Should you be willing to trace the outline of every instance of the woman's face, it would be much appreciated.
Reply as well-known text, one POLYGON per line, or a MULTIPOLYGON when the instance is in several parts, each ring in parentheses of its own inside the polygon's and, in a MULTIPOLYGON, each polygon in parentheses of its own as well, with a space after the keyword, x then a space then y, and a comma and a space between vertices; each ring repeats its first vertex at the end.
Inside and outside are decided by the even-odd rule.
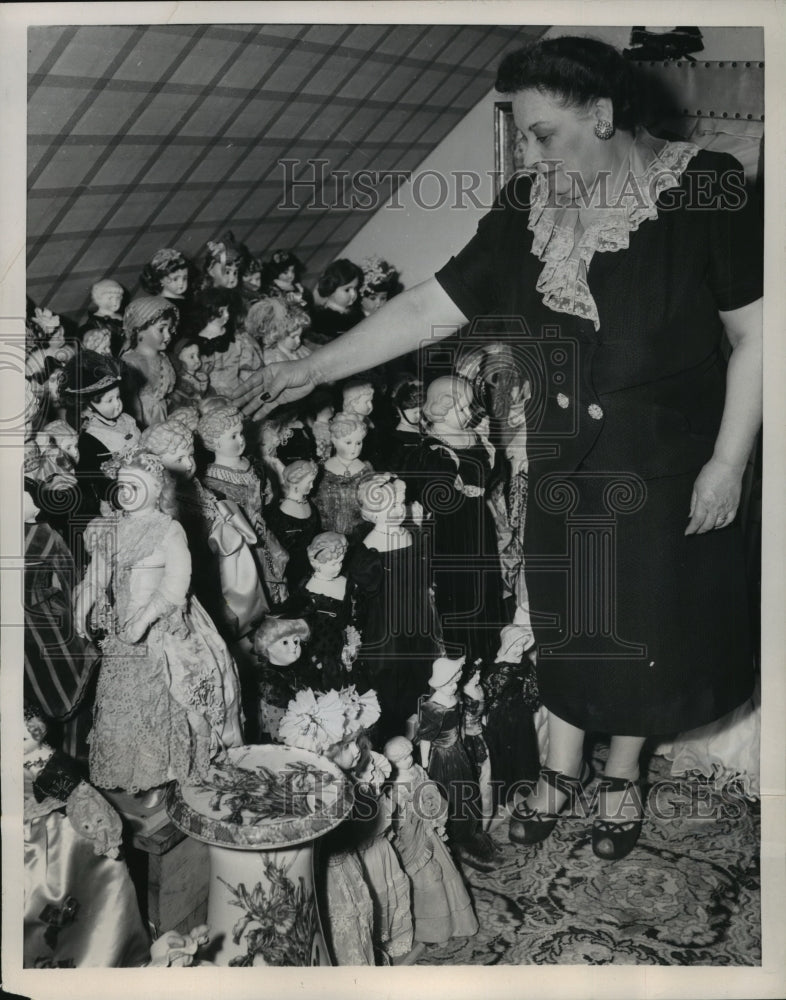
POLYGON ((186 268, 182 268, 174 271, 168 274, 161 279, 161 284, 162 294, 168 297, 181 297, 186 293, 188 282, 188 272, 186 268))
POLYGON ((357 299, 358 291, 358 279, 353 279, 352 281, 338 288, 328 297, 327 301, 330 306, 337 311, 342 312, 347 312, 357 299))
POLYGON ((113 420, 121 415, 123 408, 119 387, 114 387, 91 403, 92 408, 101 416, 108 420, 113 420))
POLYGON ((519 143, 525 169, 547 175, 553 193, 569 194, 575 186, 568 172, 580 175, 586 185, 591 185, 599 172, 610 168, 608 144, 595 137, 594 128, 599 116, 593 111, 562 106, 553 96, 534 90, 524 90, 512 96, 512 109, 515 123, 521 135, 519 143))
POLYGON ((201 332, 201 336, 205 339, 214 339, 223 335, 229 318, 229 310, 227 306, 222 306, 217 316, 212 317, 201 332))
POLYGON ((343 462, 349 462, 355 459, 359 456, 363 446, 363 441, 365 436, 360 430, 356 430, 347 434, 332 439, 336 454, 343 462))

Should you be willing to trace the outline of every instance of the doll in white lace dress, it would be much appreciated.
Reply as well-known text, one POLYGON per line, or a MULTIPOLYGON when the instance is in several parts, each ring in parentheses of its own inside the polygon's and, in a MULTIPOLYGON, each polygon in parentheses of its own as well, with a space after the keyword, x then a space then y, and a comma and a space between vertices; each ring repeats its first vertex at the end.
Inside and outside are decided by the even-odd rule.
POLYGON ((101 642, 103 660, 98 681, 89 760, 91 781, 99 787, 137 793, 172 781, 199 781, 206 776, 210 759, 225 746, 242 745, 238 680, 234 662, 214 625, 196 599, 190 596, 191 559, 183 526, 159 509, 164 468, 158 458, 142 452, 121 462, 117 474, 118 514, 96 519, 89 525, 85 541, 91 560, 75 598, 75 629, 86 636, 91 609, 93 625, 106 635, 101 642))

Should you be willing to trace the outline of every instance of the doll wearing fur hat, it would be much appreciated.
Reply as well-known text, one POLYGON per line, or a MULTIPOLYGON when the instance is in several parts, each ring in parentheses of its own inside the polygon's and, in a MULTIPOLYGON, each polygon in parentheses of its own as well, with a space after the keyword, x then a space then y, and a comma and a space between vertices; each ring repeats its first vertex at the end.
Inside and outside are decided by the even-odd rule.
POLYGON ((209 407, 205 407, 198 423, 198 433, 206 448, 214 452, 215 457, 201 478, 202 485, 219 501, 229 501, 237 505, 243 516, 257 536, 254 548, 260 579, 265 585, 269 606, 282 603, 287 597, 286 568, 289 558, 285 549, 268 527, 263 514, 263 482, 256 468, 244 454, 246 446, 241 413, 225 401, 217 400, 209 407))
POLYGON ((444 843, 445 802, 421 766, 415 763, 412 743, 403 736, 395 736, 385 744, 384 754, 393 767, 391 786, 393 814, 392 825, 394 846, 412 885, 412 907, 414 926, 414 941, 422 943, 443 943, 454 937, 469 937, 477 933, 478 922, 462 878, 444 843))
POLYGON ((129 408, 143 428, 166 420, 168 409, 167 398, 175 386, 175 373, 166 351, 177 325, 178 319, 177 307, 163 296, 142 297, 131 302, 125 311, 123 320, 125 333, 129 348, 122 356, 131 376, 128 389, 130 403, 129 408))
POLYGON ((198 601, 190 595, 191 557, 183 527, 160 509, 165 470, 157 457, 142 452, 120 462, 117 474, 118 514, 93 521, 84 537, 91 559, 75 599, 75 627, 78 635, 86 636, 90 611, 94 625, 107 632, 102 644, 103 660, 97 687, 94 723, 90 738, 90 781, 102 788, 117 788, 134 793, 163 785, 170 780, 197 781, 205 778, 210 759, 224 747, 241 745, 239 686, 235 666, 226 646, 198 601))
POLYGON ((101 511, 101 504, 108 499, 112 483, 102 470, 104 463, 138 445, 140 430, 134 418, 123 410, 121 391, 122 375, 120 365, 112 358, 83 350, 66 368, 67 387, 64 395, 79 407, 81 428, 78 439, 79 458, 76 467, 80 496, 77 514, 83 519, 97 516, 101 511))

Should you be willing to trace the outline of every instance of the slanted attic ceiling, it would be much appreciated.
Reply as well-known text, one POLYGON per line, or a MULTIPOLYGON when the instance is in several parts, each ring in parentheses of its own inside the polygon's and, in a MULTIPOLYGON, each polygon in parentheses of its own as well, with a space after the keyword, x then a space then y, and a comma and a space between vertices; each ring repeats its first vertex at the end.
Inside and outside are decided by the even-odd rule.
MULTIPOLYGON (((501 54, 543 33, 547 27, 476 25, 207 25, 77 26, 30 27, 28 34, 28 293, 37 304, 76 317, 85 309, 90 284, 111 275, 135 295, 142 266, 159 247, 174 246, 196 260, 208 239, 218 238, 228 229, 260 256, 282 245, 296 250, 313 278, 337 255, 369 217, 369 209, 336 207, 336 181, 328 177, 323 198, 312 199, 298 187, 286 198, 287 178, 313 179, 314 169, 306 160, 328 161, 319 171, 413 171, 492 86, 501 54)), ((388 178, 379 187, 381 205, 395 180, 388 178)))

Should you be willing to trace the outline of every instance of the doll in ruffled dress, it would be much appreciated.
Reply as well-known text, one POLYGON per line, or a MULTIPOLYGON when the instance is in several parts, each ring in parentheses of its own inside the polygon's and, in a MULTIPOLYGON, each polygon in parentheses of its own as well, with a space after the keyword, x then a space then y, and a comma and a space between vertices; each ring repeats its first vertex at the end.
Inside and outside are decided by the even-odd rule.
POLYGON ((470 937, 478 932, 478 922, 462 878, 444 843, 445 802, 423 768, 414 762, 412 743, 403 736, 396 736, 385 744, 384 755, 392 764, 393 845, 412 884, 412 909, 414 925, 414 942, 443 943, 454 937, 470 937))
POLYGON ((478 777, 463 741, 460 729, 462 711, 457 694, 464 666, 464 657, 458 659, 440 658, 435 661, 429 684, 432 690, 431 696, 421 702, 418 719, 418 737, 421 762, 431 779, 445 791, 448 803, 447 833, 451 843, 462 862, 483 871, 494 869, 497 852, 492 841, 481 829, 482 805, 478 777))
POLYGON ((309 499, 318 471, 317 463, 307 460, 297 460, 286 466, 282 474, 283 495, 280 500, 274 501, 265 508, 265 518, 269 528, 287 552, 289 557, 286 572, 287 584, 290 592, 301 584, 310 572, 310 565, 307 553, 308 546, 321 529, 319 513, 309 499))
POLYGON ((367 429, 362 417, 338 412, 329 423, 333 455, 325 461, 322 475, 315 499, 315 504, 320 513, 323 529, 332 531, 349 536, 354 528, 363 522, 357 498, 357 487, 362 477, 374 470, 369 462, 361 460, 360 455, 367 429))
POLYGON ((214 406, 205 409, 198 423, 198 434, 207 448, 214 452, 215 458, 207 467, 201 479, 202 484, 217 500, 235 503, 256 535, 256 541, 253 547, 260 578, 266 588, 269 606, 280 604, 287 598, 286 572, 289 555, 268 527, 263 512, 263 483, 258 471, 245 455, 246 445, 241 414, 235 407, 217 400, 214 406))
POLYGON ((242 745, 239 685, 235 666, 226 646, 199 602, 190 595, 191 559, 184 528, 158 507, 164 482, 164 467, 154 456, 141 452, 120 464, 117 474, 118 514, 94 520, 84 537, 91 560, 75 599, 75 627, 78 634, 87 635, 88 618, 107 635, 102 641, 103 660, 96 693, 96 708, 90 740, 90 780, 99 787, 137 793, 172 781, 199 782, 206 777, 210 760, 225 747, 242 745))
POLYGON ((124 331, 130 348, 121 356, 130 374, 128 390, 131 411, 143 428, 166 420, 168 412, 168 397, 174 388, 176 379, 174 369, 166 351, 178 322, 178 308, 163 296, 139 298, 131 302, 124 312, 124 331))

